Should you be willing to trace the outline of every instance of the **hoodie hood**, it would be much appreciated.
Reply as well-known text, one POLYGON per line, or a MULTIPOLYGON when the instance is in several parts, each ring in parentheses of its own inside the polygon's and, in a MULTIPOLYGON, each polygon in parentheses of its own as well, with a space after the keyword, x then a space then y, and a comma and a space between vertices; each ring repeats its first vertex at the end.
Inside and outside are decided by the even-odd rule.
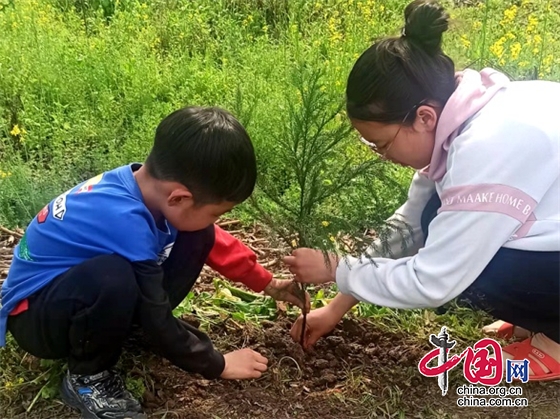
POLYGON ((422 170, 433 181, 440 181, 447 171, 447 155, 452 142, 458 134, 461 127, 465 122, 483 108, 494 96, 498 92, 507 86, 510 81, 505 75, 495 70, 487 68, 479 72, 468 69, 456 74, 457 87, 446 104, 440 116, 436 130, 434 150, 429 166, 422 170))

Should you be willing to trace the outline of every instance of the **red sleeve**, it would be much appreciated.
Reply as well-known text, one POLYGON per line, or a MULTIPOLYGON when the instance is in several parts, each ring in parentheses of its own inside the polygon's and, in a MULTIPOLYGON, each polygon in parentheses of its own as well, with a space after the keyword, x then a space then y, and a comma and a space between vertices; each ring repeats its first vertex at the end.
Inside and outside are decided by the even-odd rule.
POLYGON ((255 261, 257 258, 255 253, 240 241, 224 230, 215 224, 215 242, 206 262, 208 266, 215 270, 231 281, 241 282, 254 291, 261 292, 268 285, 272 278, 272 273, 268 271, 255 261))

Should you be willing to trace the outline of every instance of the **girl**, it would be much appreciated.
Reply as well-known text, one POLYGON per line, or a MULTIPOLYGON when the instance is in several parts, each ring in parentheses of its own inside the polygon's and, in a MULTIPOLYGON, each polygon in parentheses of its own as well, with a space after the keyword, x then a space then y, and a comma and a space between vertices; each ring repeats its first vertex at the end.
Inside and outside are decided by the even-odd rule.
MULTIPOLYGON (((411 184, 408 200, 391 218, 410 225, 407 250, 402 251, 399 231, 393 234, 391 258, 378 251, 380 242, 368 249, 370 258, 348 257, 341 261, 331 254, 331 268, 326 267, 321 251, 300 248, 284 259, 297 281, 308 283, 336 282, 341 293, 327 306, 311 312, 307 317, 306 346, 312 345, 323 335, 333 329, 347 311, 359 301, 396 308, 437 307, 459 296, 504 321, 488 329, 502 337, 532 335, 524 341, 504 347, 504 357, 530 360, 530 380, 560 379, 559 293, 560 261, 560 84, 542 81, 511 82, 505 75, 491 69, 480 71, 468 70, 455 74, 453 61, 441 51, 442 34, 448 29, 448 14, 434 1, 418 0, 406 6, 403 36, 383 39, 366 50, 354 65, 347 82, 347 113, 362 142, 383 158, 418 170, 411 184)), ((295 339, 300 335, 302 322, 299 318, 291 331, 295 339)))

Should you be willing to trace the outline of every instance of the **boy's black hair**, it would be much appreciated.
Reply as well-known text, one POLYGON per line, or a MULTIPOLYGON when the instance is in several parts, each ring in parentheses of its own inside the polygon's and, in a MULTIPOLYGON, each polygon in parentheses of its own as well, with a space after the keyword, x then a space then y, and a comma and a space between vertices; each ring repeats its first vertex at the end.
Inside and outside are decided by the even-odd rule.
POLYGON ((442 35, 448 29, 449 16, 437 2, 432 0, 415 0, 405 8, 405 25, 401 36, 385 38, 377 42, 365 51, 356 62, 348 78, 346 94, 347 98, 347 112, 350 118, 366 121, 374 121, 386 123, 401 123, 408 113, 407 123, 412 123, 416 114, 412 112, 419 104, 434 101, 443 107, 455 89, 454 63, 441 49, 442 35))
POLYGON ((257 176, 255 152, 251 141, 245 129, 235 117, 228 112, 218 107, 192 107, 181 108, 167 116, 157 127, 153 147, 146 161, 146 168, 149 174, 156 179, 181 183, 190 190, 197 205, 221 203, 225 201, 240 203, 249 197, 253 191, 257 176))

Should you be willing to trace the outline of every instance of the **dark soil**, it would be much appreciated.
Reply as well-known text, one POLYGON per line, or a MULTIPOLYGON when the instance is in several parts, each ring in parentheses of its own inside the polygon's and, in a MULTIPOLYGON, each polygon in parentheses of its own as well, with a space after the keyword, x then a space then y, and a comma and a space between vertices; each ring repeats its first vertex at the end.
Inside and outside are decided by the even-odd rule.
MULTIPOLYGON (((442 396, 436 379, 422 377, 417 369, 418 360, 430 349, 428 345, 421 346, 402 335, 382 334, 374 325, 363 319, 347 319, 329 336, 319 341, 314 350, 306 353, 289 336, 290 321, 284 318, 274 322, 264 322, 261 327, 240 325, 229 319, 208 331, 218 347, 225 352, 247 346, 257 350, 269 359, 269 370, 259 380, 243 381, 205 380, 182 371, 156 356, 137 348, 124 355, 123 368, 131 379, 141 379, 147 386, 142 402, 151 418, 220 419, 279 419, 299 418, 303 419, 390 418, 521 418, 550 419, 559 417, 559 383, 531 383, 523 385, 524 395, 529 401, 528 408, 461 408, 456 405, 455 387, 467 383, 459 372, 450 376, 450 390, 447 396, 442 396)), ((38 403, 29 416, 22 414, 23 407, 10 406, 8 417, 23 418, 76 418, 76 413, 65 407, 43 401, 38 403)))
POLYGON ((435 378, 424 378, 417 370, 418 361, 431 348, 427 345, 422 347, 405 336, 383 334, 365 320, 347 319, 329 336, 319 341, 313 351, 306 353, 289 336, 290 320, 282 319, 274 323, 264 323, 262 328, 242 327, 229 321, 212 331, 220 348, 228 350, 244 347, 251 347, 266 356, 270 363, 269 371, 259 380, 244 382, 211 381, 195 379, 167 364, 163 369, 159 360, 153 358, 154 389, 146 394, 146 404, 154 416, 168 412, 168 417, 200 419, 207 418, 333 418, 382 418, 389 417, 418 418, 558 418, 560 386, 556 383, 541 385, 534 383, 524 386, 525 396, 529 398, 529 407, 523 410, 510 408, 499 409, 459 408, 456 404, 455 387, 467 383, 461 374, 452 374, 450 392, 443 398, 435 378))

